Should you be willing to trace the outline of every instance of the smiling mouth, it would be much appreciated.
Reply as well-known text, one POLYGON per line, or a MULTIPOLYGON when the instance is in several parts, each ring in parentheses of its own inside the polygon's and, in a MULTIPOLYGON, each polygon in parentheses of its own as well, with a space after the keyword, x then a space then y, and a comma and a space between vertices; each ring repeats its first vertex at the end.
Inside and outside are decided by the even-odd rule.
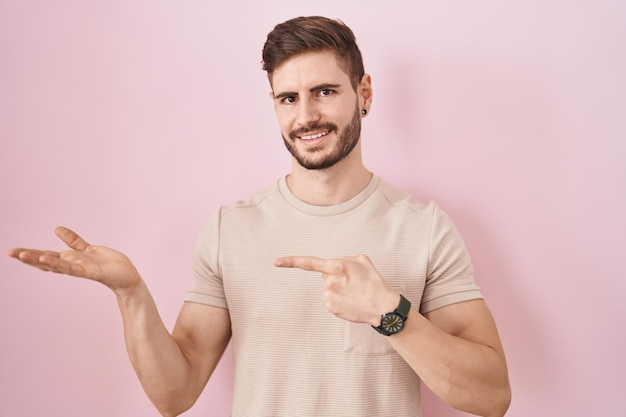
POLYGON ((329 134, 330 132, 330 130, 326 130, 328 131, 325 131, 310 135, 304 135, 298 137, 302 140, 311 140, 318 139, 329 134))

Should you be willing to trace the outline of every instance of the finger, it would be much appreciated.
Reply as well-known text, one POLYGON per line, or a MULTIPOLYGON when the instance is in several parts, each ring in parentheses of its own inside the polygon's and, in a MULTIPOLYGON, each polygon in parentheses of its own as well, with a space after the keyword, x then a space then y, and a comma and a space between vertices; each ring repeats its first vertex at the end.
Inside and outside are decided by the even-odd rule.
POLYGON ((86 241, 73 231, 63 226, 58 226, 55 230, 56 235, 68 246, 73 249, 77 251, 83 251, 88 248, 89 245, 86 241))
POLYGON ((10 251, 9 255, 17 259, 26 264, 39 268, 49 270, 49 261, 46 261, 44 258, 48 259, 57 258, 60 256, 58 252, 37 250, 33 249, 15 248, 10 251))
POLYGON ((19 248, 15 248, 9 251, 9 256, 10 256, 23 261, 25 260, 34 261, 42 255, 49 255, 54 256, 54 255, 58 256, 58 252, 50 251, 46 251, 34 249, 19 248))
POLYGON ((9 256, 17 259, 23 261, 29 261, 25 263, 37 262, 38 259, 43 255, 54 257, 59 257, 60 253, 56 251, 21 248, 12 248, 8 253, 9 256))
POLYGON ((19 254, 27 249, 21 248, 14 248, 9 250, 8 255, 9 256, 14 258, 19 259, 19 254))
POLYGON ((72 255, 80 252, 68 251, 65 252, 45 251, 33 249, 15 248, 10 251, 9 255, 28 265, 35 267, 41 270, 57 273, 81 277, 87 277, 85 267, 79 262, 72 259, 72 255))
POLYGON ((330 274, 334 273, 337 268, 337 259, 329 259, 307 256, 287 256, 285 257, 280 257, 275 260, 275 266, 286 268, 297 268, 309 271, 315 271, 330 274))
POLYGON ((77 252, 68 252, 70 251, 59 254, 50 254, 46 253, 41 255, 39 258, 40 268, 57 273, 81 277, 86 277, 84 266, 79 262, 74 261, 71 259, 65 259, 64 255, 77 252))

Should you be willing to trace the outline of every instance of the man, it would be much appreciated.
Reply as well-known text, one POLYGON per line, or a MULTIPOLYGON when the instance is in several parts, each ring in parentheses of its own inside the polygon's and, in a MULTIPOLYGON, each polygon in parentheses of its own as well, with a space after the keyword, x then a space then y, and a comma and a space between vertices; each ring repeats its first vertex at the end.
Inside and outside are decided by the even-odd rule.
POLYGON ((146 285, 128 258, 115 250, 89 244, 69 229, 57 228, 57 235, 72 249, 62 253, 14 248, 9 255, 38 268, 97 280, 113 289, 122 312, 128 353, 147 394, 164 417, 178 415, 194 404, 232 338, 235 378, 233 416, 421 416, 420 379, 450 406, 484 416, 503 416, 511 399, 505 358, 494 321, 475 284, 469 256, 451 221, 434 203, 422 204, 367 170, 361 160, 360 121, 368 115, 372 101, 371 77, 366 74, 352 31, 341 22, 319 17, 295 18, 276 26, 264 45, 263 60, 283 138, 293 160, 291 173, 249 200, 217 211, 208 223, 197 244, 193 266, 194 280, 171 336, 163 324, 146 285))

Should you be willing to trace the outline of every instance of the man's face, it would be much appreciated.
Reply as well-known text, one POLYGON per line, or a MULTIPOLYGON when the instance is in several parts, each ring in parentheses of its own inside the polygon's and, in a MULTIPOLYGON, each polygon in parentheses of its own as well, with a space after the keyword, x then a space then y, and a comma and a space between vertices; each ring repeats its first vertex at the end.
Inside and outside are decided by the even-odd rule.
POLYGON ((275 69, 272 79, 273 97, 282 135, 287 148, 300 165, 305 168, 316 170, 328 168, 342 160, 349 154, 359 141, 361 128, 361 119, 357 94, 354 90, 346 73, 339 65, 333 52, 327 51, 321 52, 309 52, 290 58, 275 69))

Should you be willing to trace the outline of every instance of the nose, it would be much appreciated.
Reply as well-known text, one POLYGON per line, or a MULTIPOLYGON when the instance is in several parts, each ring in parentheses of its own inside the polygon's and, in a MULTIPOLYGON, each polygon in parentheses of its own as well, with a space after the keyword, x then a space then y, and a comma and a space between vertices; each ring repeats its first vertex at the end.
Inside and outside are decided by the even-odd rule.
POLYGON ((297 124, 302 127, 308 126, 309 125, 320 120, 320 113, 315 102, 312 100, 305 100, 303 99, 299 101, 298 105, 297 124))

